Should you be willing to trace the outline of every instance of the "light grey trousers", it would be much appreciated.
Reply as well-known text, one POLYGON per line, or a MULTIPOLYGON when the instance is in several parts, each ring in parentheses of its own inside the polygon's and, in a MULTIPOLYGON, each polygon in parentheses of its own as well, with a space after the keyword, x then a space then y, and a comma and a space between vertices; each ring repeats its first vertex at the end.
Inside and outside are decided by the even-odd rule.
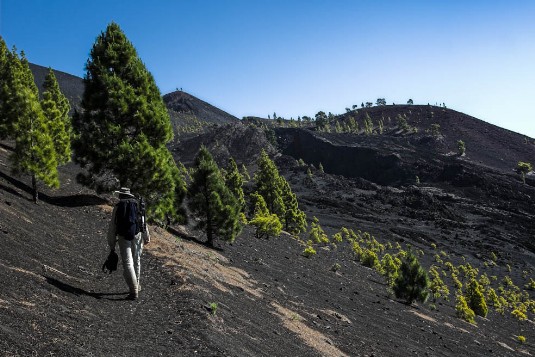
POLYGON ((140 279, 140 260, 143 248, 143 243, 142 234, 138 233, 132 241, 126 240, 121 236, 118 236, 118 240, 120 251, 123 267, 123 275, 127 285, 131 293, 137 293, 140 279))

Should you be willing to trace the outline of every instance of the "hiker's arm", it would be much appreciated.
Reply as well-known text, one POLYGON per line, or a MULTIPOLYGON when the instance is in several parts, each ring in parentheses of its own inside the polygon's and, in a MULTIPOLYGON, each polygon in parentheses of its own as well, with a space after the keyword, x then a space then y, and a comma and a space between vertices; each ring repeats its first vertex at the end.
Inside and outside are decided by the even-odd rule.
POLYGON ((116 213, 116 207, 114 207, 110 223, 108 229, 107 237, 108 243, 109 246, 111 250, 115 250, 116 242, 117 242, 116 231, 115 217, 116 213))
POLYGON ((149 244, 151 239, 149 229, 148 231, 148 226, 149 225, 145 224, 145 229, 142 233, 143 243, 145 244, 149 244))

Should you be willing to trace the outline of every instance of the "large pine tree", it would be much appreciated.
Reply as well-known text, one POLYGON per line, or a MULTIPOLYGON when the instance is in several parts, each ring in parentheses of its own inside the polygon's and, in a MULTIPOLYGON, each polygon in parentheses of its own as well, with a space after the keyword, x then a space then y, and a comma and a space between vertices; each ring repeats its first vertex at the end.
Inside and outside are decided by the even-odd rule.
POLYGON ((177 213, 185 194, 185 183, 166 145, 173 137, 169 116, 153 77, 140 59, 134 47, 117 24, 111 23, 95 42, 86 65, 87 72, 84 79, 85 89, 82 101, 82 111, 74 116, 73 124, 77 137, 73 144, 76 160, 88 173, 80 177, 81 182, 101 190, 110 190, 118 185, 129 187, 146 198, 149 215, 161 219, 167 215, 178 219, 177 213))
POLYGON ((199 222, 196 227, 203 230, 207 233, 207 244, 212 246, 215 237, 232 242, 239 233, 241 229, 239 218, 239 206, 237 201, 226 185, 219 169, 206 147, 202 146, 195 160, 191 183, 188 188, 188 206, 194 215, 199 218, 199 222))
POLYGON ((9 131, 7 120, 7 118, 4 113, 4 103, 7 97, 8 84, 7 79, 8 59, 9 51, 3 38, 0 35, 0 140, 7 138, 9 131))
POLYGON ((56 159, 60 165, 69 162, 71 158, 71 135, 72 127, 69 115, 70 105, 67 99, 61 91, 53 71, 50 67, 45 79, 43 86, 44 91, 41 102, 41 106, 45 115, 56 153, 56 159))
POLYGON ((32 179, 33 200, 37 203, 38 199, 38 193, 37 180, 41 180, 50 187, 59 187, 56 155, 53 142, 49 132, 45 117, 39 102, 38 93, 28 62, 22 52, 20 59, 15 49, 7 55, 7 62, 4 101, 2 105, 2 114, 9 129, 8 137, 15 139, 15 147, 10 159, 12 163, 12 169, 15 174, 29 174, 32 179))

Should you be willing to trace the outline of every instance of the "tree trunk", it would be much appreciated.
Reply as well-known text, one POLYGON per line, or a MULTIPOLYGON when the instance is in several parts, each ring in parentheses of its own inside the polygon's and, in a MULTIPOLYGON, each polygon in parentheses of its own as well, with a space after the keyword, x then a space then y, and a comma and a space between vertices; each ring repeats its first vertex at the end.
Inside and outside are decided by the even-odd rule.
POLYGON ((207 245, 211 247, 213 247, 213 236, 212 229, 210 225, 208 225, 207 228, 207 245))
POLYGON ((212 221, 212 217, 210 209, 209 191, 207 186, 205 186, 204 189, 205 204, 207 224, 206 226, 207 240, 207 245, 211 247, 213 247, 213 242, 212 221))
POLYGON ((36 205, 38 201, 38 194, 37 183, 36 179, 35 174, 32 174, 32 183, 33 197, 33 201, 36 205))

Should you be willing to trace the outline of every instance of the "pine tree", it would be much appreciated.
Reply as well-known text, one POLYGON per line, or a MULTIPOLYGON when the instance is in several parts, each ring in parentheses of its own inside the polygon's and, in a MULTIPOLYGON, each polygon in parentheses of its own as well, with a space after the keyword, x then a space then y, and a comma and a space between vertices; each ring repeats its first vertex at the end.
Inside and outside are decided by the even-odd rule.
POLYGON ((256 185, 256 191, 263 197, 270 212, 276 214, 279 218, 284 219, 286 209, 282 197, 282 188, 280 184, 278 169, 272 160, 268 156, 263 149, 258 160, 258 169, 254 176, 254 180, 256 185))
POLYGON ((244 182, 246 182, 250 181, 251 178, 249 174, 246 166, 244 165, 246 164, 242 164, 241 171, 241 172, 244 182))
POLYGON ((279 236, 282 229, 282 225, 277 215, 270 213, 264 200, 262 196, 256 192, 251 195, 251 199, 254 203, 254 215, 249 223, 256 227, 255 237, 259 238, 263 237, 268 238, 271 236, 279 236))
POLYGON ((488 312, 488 308, 486 302, 483 292, 483 290, 477 280, 473 278, 470 281, 467 286, 466 295, 468 306, 473 310, 475 314, 483 317, 487 317, 486 316, 488 312))
POLYGON ((3 84, 5 89, 5 99, 2 106, 3 115, 10 130, 9 136, 15 140, 15 147, 10 159, 12 163, 13 174, 29 174, 32 179, 33 200, 36 204, 38 200, 38 194, 37 179, 52 187, 59 187, 56 155, 45 117, 39 102, 37 86, 35 85, 29 64, 22 52, 20 59, 15 49, 7 57, 6 80, 3 84))
POLYGON ((410 304, 415 301, 425 302, 429 294, 428 288, 429 284, 429 279, 427 273, 421 266, 416 256, 411 252, 409 252, 401 264, 398 276, 394 282, 393 289, 396 297, 405 299, 408 304, 410 304))
POLYGON ((473 310, 469 307, 467 302, 465 298, 462 294, 457 294, 456 297, 456 305, 455 307, 457 316, 470 323, 474 324, 475 322, 474 317, 475 319, 475 314, 473 310))
POLYGON ((280 180, 282 199, 285 207, 284 222, 286 231, 294 234, 298 234, 305 231, 307 226, 306 217, 305 213, 299 209, 298 205, 297 196, 293 193, 289 184, 287 180, 282 176, 278 179, 280 180))
POLYGON ((49 71, 45 79, 43 86, 44 91, 41 106, 45 115, 56 153, 56 159, 60 165, 69 162, 71 158, 71 135, 72 127, 69 115, 70 105, 67 99, 61 92, 57 81, 53 71, 49 67, 49 71))
POLYGON ((318 219, 315 217, 313 217, 313 222, 312 220, 310 230, 308 234, 309 235, 309 239, 313 242, 320 243, 329 243, 329 241, 328 237, 325 233, 320 224, 318 219))
POLYGON ((358 129, 358 124, 353 116, 350 116, 348 125, 351 133, 358 133, 359 127, 358 129))
POLYGON ((373 130, 373 122, 371 118, 367 112, 364 119, 364 124, 365 128, 364 131, 366 135, 368 135, 372 134, 373 130))
POLYGON ((383 274, 387 280, 389 286, 393 285, 399 273, 399 269, 401 262, 398 257, 393 257, 387 252, 383 257, 381 261, 381 269, 383 274))
POLYGON ((466 151, 466 147, 464 141, 460 140, 457 141, 458 151, 460 156, 464 156, 466 151))
POLYGON ((0 140, 7 138, 10 132, 10 129, 7 120, 7 116, 5 113, 4 103, 7 99, 7 91, 9 90, 8 73, 8 65, 9 51, 3 38, 0 35, 0 140))
POLYGON ((226 241, 232 242, 239 233, 241 229, 239 218, 239 206, 234 196, 227 187, 218 167, 206 147, 202 146, 195 160, 194 165, 195 169, 192 175, 192 180, 188 188, 188 206, 195 216, 200 218, 197 228, 204 230, 207 235, 207 244, 213 246, 214 237, 218 237, 226 241))
POLYGON ((238 203, 241 213, 245 208, 245 201, 243 189, 243 178, 238 169, 238 167, 234 159, 230 157, 229 162, 229 168, 225 178, 226 184, 229 189, 236 199, 238 203))
POLYGON ((82 183, 101 190, 111 190, 118 185, 129 187, 135 192, 144 196, 147 202, 149 216, 162 220, 167 215, 175 219, 180 218, 180 206, 185 194, 185 186, 184 181, 166 145, 173 137, 169 116, 153 77, 138 56, 136 50, 117 24, 111 23, 95 42, 86 65, 87 72, 84 79, 85 89, 81 105, 83 110, 73 116, 73 127, 78 137, 73 143, 75 159, 88 172, 78 177, 82 183))
POLYGON ((433 265, 429 271, 430 278, 430 282, 429 289, 431 293, 433 298, 433 302, 436 302, 438 298, 443 298, 447 300, 449 295, 449 290, 447 285, 443 281, 437 267, 433 265))

